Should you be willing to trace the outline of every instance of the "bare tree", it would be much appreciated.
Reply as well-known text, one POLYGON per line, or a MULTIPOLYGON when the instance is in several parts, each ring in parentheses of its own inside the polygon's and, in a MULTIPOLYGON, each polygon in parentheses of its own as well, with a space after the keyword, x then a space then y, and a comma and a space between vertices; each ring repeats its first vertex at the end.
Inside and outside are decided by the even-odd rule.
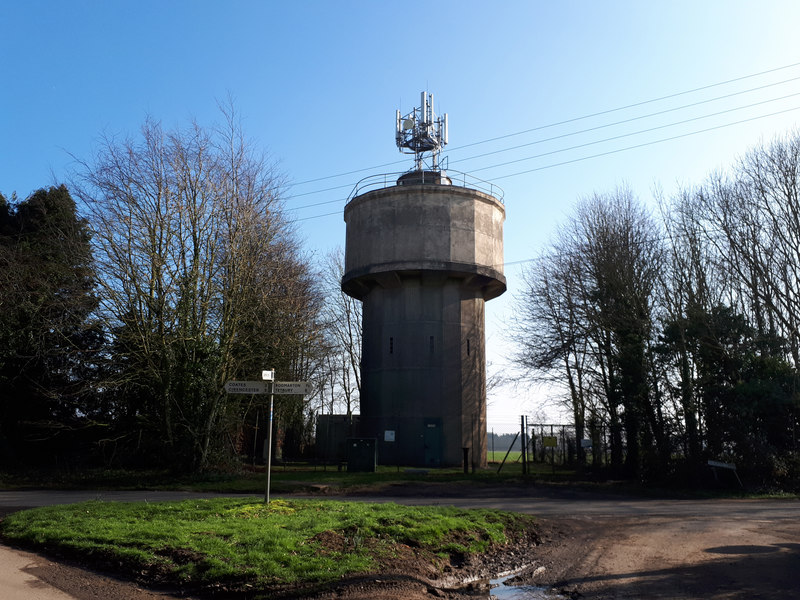
POLYGON ((330 253, 326 258, 323 277, 326 299, 323 314, 327 344, 327 361, 326 392, 330 400, 330 409, 331 413, 336 409, 343 410, 346 415, 352 415, 358 408, 361 389, 362 313, 362 303, 341 291, 341 279, 344 273, 344 253, 340 247, 330 253))
POLYGON ((761 335, 780 335, 788 340, 792 360, 795 365, 800 364, 800 204, 800 133, 795 133, 750 151, 737 165, 737 183, 733 188, 738 215, 742 220, 738 231, 727 226, 728 240, 735 252, 735 258, 743 263, 740 269, 751 293, 754 320, 761 335))
POLYGON ((282 182, 270 164, 246 141, 233 109, 223 109, 224 126, 209 131, 194 123, 185 130, 165 131, 158 122, 147 119, 138 138, 121 140, 105 137, 93 161, 84 163, 77 194, 90 210, 101 287, 102 314, 114 335, 113 370, 106 385, 117 390, 124 416, 144 429, 155 446, 164 439, 177 457, 200 469, 209 465, 215 451, 237 446, 231 428, 241 410, 237 400, 224 392, 223 383, 238 376, 253 376, 272 361, 289 361, 313 314, 305 314, 310 296, 308 269, 299 256, 293 235, 282 215, 279 194, 282 182), (275 319, 280 318, 280 335, 276 334, 275 319))
POLYGON ((528 368, 557 376, 559 369, 566 386, 578 433, 582 437, 588 410, 590 420, 604 419, 612 431, 612 462, 619 465, 622 458, 623 427, 627 446, 626 461, 632 473, 640 473, 642 466, 642 448, 656 445, 661 456, 667 451, 661 409, 649 394, 650 346, 653 330, 653 294, 662 256, 658 235, 652 220, 626 189, 607 195, 597 195, 584 201, 539 263, 526 274, 527 292, 518 302, 518 340, 522 342, 519 362, 528 368))
POLYGON ((718 238, 713 244, 708 241, 719 233, 709 227, 699 190, 684 189, 675 194, 670 203, 659 197, 667 244, 668 254, 659 277, 661 336, 658 350, 661 357, 658 379, 653 386, 661 386, 663 393, 676 402, 673 412, 675 420, 674 432, 681 435, 683 442, 683 453, 696 472, 701 463, 704 409, 697 387, 696 347, 693 337, 699 321, 730 300, 730 280, 728 270, 721 266, 722 258, 714 248, 719 246, 718 238))
POLYGON ((539 376, 563 384, 577 427, 598 418, 611 429, 611 464, 620 466, 624 449, 629 474, 640 475, 654 467, 660 471, 682 451, 691 472, 697 474, 706 457, 730 457, 757 479, 786 478, 788 472, 769 466, 793 461, 798 447, 797 367, 800 355, 800 135, 794 133, 748 152, 727 174, 715 173, 699 188, 679 191, 669 203, 662 201, 663 231, 625 190, 584 200, 544 255, 525 273, 526 289, 517 306, 518 362, 539 376))
MULTIPOLYGON (((529 377, 566 386, 568 401, 574 420, 577 439, 583 439, 587 408, 587 393, 585 383, 587 352, 586 327, 579 319, 577 290, 574 286, 575 281, 572 276, 574 269, 573 258, 569 249, 554 243, 547 253, 522 274, 525 287, 524 294, 516 299, 513 337, 518 349, 515 359, 529 377)), ((585 462, 584 448, 578 448, 578 459, 581 464, 585 462)))

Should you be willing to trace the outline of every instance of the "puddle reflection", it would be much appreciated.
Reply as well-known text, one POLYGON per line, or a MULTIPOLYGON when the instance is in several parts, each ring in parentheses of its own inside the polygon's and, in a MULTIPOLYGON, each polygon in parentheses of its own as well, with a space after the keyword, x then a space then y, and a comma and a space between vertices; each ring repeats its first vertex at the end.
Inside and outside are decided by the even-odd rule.
POLYGON ((550 588, 528 585, 518 585, 506 584, 507 581, 512 579, 515 575, 510 575, 505 577, 491 580, 489 583, 489 598, 500 600, 557 600, 567 598, 556 591, 550 588))

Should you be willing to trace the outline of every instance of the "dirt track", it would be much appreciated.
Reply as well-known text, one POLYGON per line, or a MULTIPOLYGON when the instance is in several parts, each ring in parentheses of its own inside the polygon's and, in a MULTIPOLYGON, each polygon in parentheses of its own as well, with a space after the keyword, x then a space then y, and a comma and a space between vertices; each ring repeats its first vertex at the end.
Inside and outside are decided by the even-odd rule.
POLYGON ((535 578, 529 574, 521 579, 526 583, 552 586, 581 598, 598 599, 637 598, 708 599, 800 598, 800 522, 796 519, 766 520, 719 517, 560 518, 544 520, 543 525, 548 542, 542 548, 536 564, 546 568, 535 578))
MULTIPOLYGON (((405 490, 409 496, 369 498, 413 504, 432 503, 471 507, 498 508, 547 515, 541 520, 540 533, 546 543, 519 551, 510 562, 532 565, 519 579, 523 583, 553 587, 574 598, 600 599, 623 598, 706 598, 717 600, 764 598, 800 598, 800 501, 707 501, 651 500, 538 488, 508 495, 509 490, 479 490, 469 495, 455 495, 455 490, 405 490)), ((139 600, 174 597, 153 594, 135 586, 33 556, 25 571, 81 600, 139 600)), ((350 582, 338 590, 317 597, 344 600, 373 600, 477 597, 435 588, 411 572, 402 577, 387 578, 380 574, 350 582)), ((81 500, 76 495, 39 497, 0 492, 0 513, 4 506, 32 506, 38 504, 81 500)), ((140 493, 124 497, 142 500, 140 493)))

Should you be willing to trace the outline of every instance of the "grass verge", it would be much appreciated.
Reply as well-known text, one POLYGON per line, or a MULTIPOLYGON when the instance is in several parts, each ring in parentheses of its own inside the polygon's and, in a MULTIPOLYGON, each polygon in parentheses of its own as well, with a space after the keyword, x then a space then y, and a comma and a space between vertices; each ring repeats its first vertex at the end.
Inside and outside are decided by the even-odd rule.
MULTIPOLYGON (((0 489, 26 489, 35 488, 58 489, 89 489, 98 490, 159 489, 210 492, 263 494, 266 481, 265 469, 261 466, 235 472, 208 472, 192 475, 153 470, 133 470, 87 469, 75 472, 34 470, 0 471, 0 489)), ((353 473, 332 468, 325 469, 302 463, 288 465, 275 465, 272 470, 272 491, 277 494, 305 492, 325 486, 333 491, 346 492, 356 489, 377 488, 391 484, 430 482, 451 484, 455 483, 473 486, 494 485, 524 481, 519 464, 507 464, 501 475, 496 473, 497 465, 466 475, 461 468, 441 469, 403 469, 381 466, 374 473, 353 473)), ((539 481, 549 476, 556 480, 570 480, 574 471, 559 471, 557 476, 551 475, 551 467, 531 472, 539 481)))
MULTIPOLYGON (((605 473, 583 472, 557 466, 555 472, 550 464, 528 463, 528 475, 523 475, 521 463, 507 463, 499 474, 497 464, 490 464, 489 468, 467 473, 458 468, 424 470, 381 466, 373 473, 354 473, 302 463, 275 465, 272 470, 272 494, 311 493, 341 494, 354 493, 388 493, 406 484, 445 485, 466 490, 484 487, 523 486, 567 486, 588 491, 651 497, 711 498, 797 498, 797 492, 766 489, 740 489, 736 486, 724 488, 714 486, 713 479, 706 481, 706 487, 686 487, 654 482, 644 485, 636 481, 621 479, 608 480, 605 473)), ((264 468, 248 466, 235 471, 174 474, 165 470, 88 469, 75 471, 22 469, 0 469, 0 490, 40 488, 54 489, 129 490, 177 490, 205 492, 263 494, 266 480, 264 468)))
POLYGON ((479 553, 516 540, 532 529, 532 518, 517 514, 484 510, 466 510, 449 507, 406 507, 391 503, 381 504, 308 500, 275 500, 268 505, 249 499, 221 499, 155 503, 92 502, 28 510, 9 515, 0 524, 0 533, 4 540, 40 550, 61 554, 123 573, 136 580, 193 590, 258 593, 323 584, 351 576, 384 570, 401 556, 412 556, 427 564, 447 565, 451 557, 479 553))

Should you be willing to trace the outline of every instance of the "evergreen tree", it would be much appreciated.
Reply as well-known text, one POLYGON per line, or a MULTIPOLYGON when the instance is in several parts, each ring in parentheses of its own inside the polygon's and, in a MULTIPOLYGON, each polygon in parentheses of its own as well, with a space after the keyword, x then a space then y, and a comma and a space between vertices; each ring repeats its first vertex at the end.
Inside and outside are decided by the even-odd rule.
MULTIPOLYGON (((90 320, 97 303, 93 292, 94 276, 89 230, 86 221, 78 216, 75 203, 64 185, 37 191, 24 201, 16 203, 0 197, 0 348, 0 437, 4 459, 28 440, 55 440, 70 430, 76 418, 91 412, 94 356, 102 340, 99 330, 90 320)), ((47 444, 38 443, 36 447, 46 450, 47 444)))

